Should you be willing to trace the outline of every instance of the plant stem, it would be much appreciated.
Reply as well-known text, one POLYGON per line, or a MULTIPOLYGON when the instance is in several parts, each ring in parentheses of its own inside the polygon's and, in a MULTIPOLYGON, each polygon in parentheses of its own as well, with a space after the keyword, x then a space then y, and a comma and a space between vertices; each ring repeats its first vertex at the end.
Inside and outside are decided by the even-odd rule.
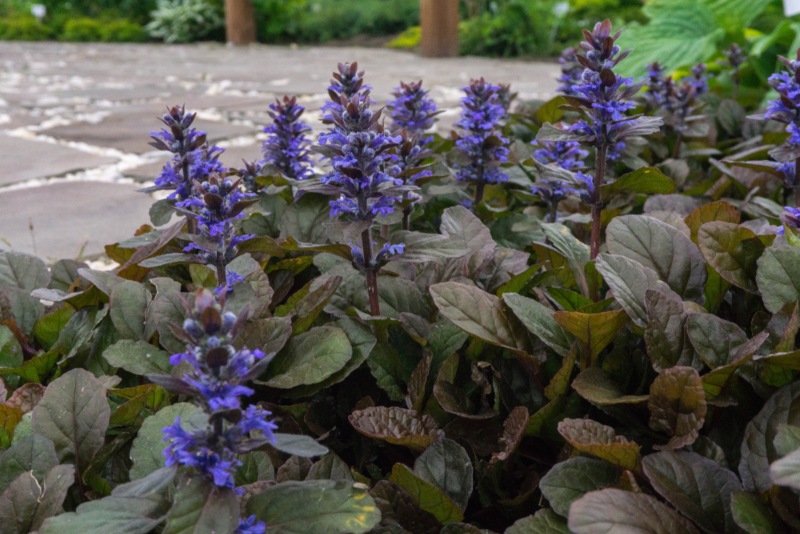
POLYGON ((474 199, 474 206, 477 207, 483 200, 484 195, 485 183, 483 180, 477 181, 474 199))
POLYGON ((800 156, 795 161, 795 180, 794 187, 795 207, 800 207, 800 183, 798 183, 798 178, 800 170, 800 156))
POLYGON ((403 216, 401 229, 406 231, 410 230, 410 217, 412 209, 413 208, 409 207, 403 210, 403 216))
POLYGON ((599 252, 601 235, 602 198, 601 200, 600 189, 604 180, 606 167, 607 145, 603 144, 597 148, 596 165, 596 170, 593 183, 594 189, 592 197, 592 217, 591 246, 590 259, 595 260, 599 252))
POLYGON ((365 266, 366 282, 371 315, 376 316, 380 315, 380 308, 378 296, 377 277, 377 272, 376 268, 372 263, 372 244, 369 228, 362 232, 362 244, 365 266))
POLYGON ((553 199, 550 204, 549 209, 549 216, 548 221, 552 223, 556 222, 557 217, 558 201, 554 199, 553 199))
POLYGON ((675 159, 679 159, 682 142, 682 137, 680 133, 676 133, 676 139, 675 144, 673 148, 672 158, 675 159))

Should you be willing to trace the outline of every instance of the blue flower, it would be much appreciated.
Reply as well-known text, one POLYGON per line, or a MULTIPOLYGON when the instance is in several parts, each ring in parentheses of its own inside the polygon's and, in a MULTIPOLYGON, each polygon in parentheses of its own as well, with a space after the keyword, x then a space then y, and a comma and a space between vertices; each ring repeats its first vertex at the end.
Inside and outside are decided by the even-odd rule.
POLYGON ((428 97, 428 91, 422 90, 422 81, 408 84, 401 82, 399 87, 395 88, 393 94, 395 98, 387 103, 387 107, 391 112, 391 116, 393 123, 393 129, 399 129, 406 130, 410 135, 419 137, 419 145, 424 146, 431 141, 433 137, 422 137, 423 133, 433 127, 438 112, 434 101, 428 97))
MULTIPOLYGON (((163 438, 168 444, 164 451, 166 465, 180 465, 194 468, 204 477, 221 487, 234 488, 234 471, 241 464, 235 456, 251 449, 246 443, 252 432, 261 432, 259 439, 272 443, 277 426, 270 418, 270 412, 252 405, 242 410, 242 400, 255 392, 244 384, 261 373, 270 359, 261 350, 235 349, 232 342, 239 319, 235 315, 225 312, 209 292, 204 290, 197 294, 192 316, 184 321, 182 334, 187 341, 186 351, 172 356, 170 361, 174 366, 183 361, 190 364, 190 371, 179 380, 181 394, 194 394, 209 417, 206 427, 190 432, 182 427, 180 417, 176 417, 173 424, 163 429, 163 438)), ((150 378, 166 387, 174 387, 175 380, 160 383, 157 376, 150 378)))
POLYGON ((263 166, 270 165, 274 167, 282 174, 292 179, 301 180, 307 179, 311 175, 309 149, 310 143, 306 138, 306 133, 310 132, 311 128, 301 121, 300 116, 304 113, 304 108, 296 103, 296 97, 290 97, 283 96, 283 101, 279 100, 269 106, 269 114, 274 123, 264 128, 264 132, 269 135, 262 145, 263 160, 259 163, 263 166))
POLYGON ((241 519, 233 534, 264 534, 266 530, 266 526, 264 522, 257 519, 255 515, 251 515, 246 519, 241 519))
POLYGON ((535 147, 539 147, 534 151, 534 158, 542 164, 555 164, 560 167, 567 170, 576 170, 583 167, 585 158, 588 157, 588 151, 581 148, 580 142, 572 141, 539 142, 534 140, 531 144, 535 147))
POLYGON ((506 112, 501 95, 501 86, 488 83, 482 77, 481 79, 472 81, 470 85, 464 88, 465 95, 461 102, 462 114, 456 125, 462 132, 460 137, 456 142, 456 146, 465 157, 466 163, 455 164, 457 179, 482 184, 507 182, 508 176, 500 170, 500 165, 506 162, 509 151, 507 147, 508 140, 499 134, 499 129, 506 112))
POLYGON ((561 93, 570 96, 574 95, 574 86, 579 83, 583 72, 584 68, 578 60, 575 48, 569 47, 564 50, 559 58, 559 62, 561 70, 561 75, 556 79, 560 84, 557 90, 561 93))
POLYGON ((364 71, 358 71, 358 65, 356 61, 351 64, 347 63, 339 63, 337 68, 338 72, 334 72, 328 91, 330 98, 322 107, 322 121, 330 123, 334 122, 335 114, 341 114, 343 110, 342 97, 345 102, 352 100, 357 95, 363 97, 367 95, 372 88, 370 85, 364 83, 364 71))
POLYGON ((224 150, 215 146, 209 146, 206 141, 206 134, 191 127, 196 114, 186 112, 184 107, 173 106, 160 120, 168 127, 158 132, 151 132, 151 146, 172 153, 173 157, 162 169, 161 173, 155 180, 156 189, 175 190, 167 197, 172 200, 183 201, 191 195, 193 181, 203 182, 211 173, 224 173, 225 169, 218 160, 219 156, 224 150))

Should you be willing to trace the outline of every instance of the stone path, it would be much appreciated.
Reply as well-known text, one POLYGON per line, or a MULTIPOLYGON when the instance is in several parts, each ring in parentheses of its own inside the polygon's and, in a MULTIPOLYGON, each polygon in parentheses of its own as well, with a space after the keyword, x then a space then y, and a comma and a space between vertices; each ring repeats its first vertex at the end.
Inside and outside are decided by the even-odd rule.
POLYGON ((241 159, 258 159, 263 126, 268 123, 267 107, 277 96, 296 93, 307 110, 305 119, 316 126, 330 76, 338 61, 358 61, 379 104, 385 102, 398 82, 422 79, 440 108, 448 110, 440 116, 440 131, 446 132, 457 118, 460 89, 472 78, 483 76, 494 83, 510 83, 522 100, 548 98, 556 89, 557 64, 473 58, 423 59, 412 53, 370 48, 290 47, 255 46, 238 49, 215 44, 180 46, 0 42, 0 248, 31 252, 47 260, 96 257, 102 253, 104 245, 131 237, 136 228, 149 221, 148 209, 154 198, 136 190, 156 176, 166 156, 148 147, 149 132, 160 129, 159 117, 167 105, 182 104, 199 113, 195 124, 227 151, 220 159, 229 166, 241 166, 241 159))

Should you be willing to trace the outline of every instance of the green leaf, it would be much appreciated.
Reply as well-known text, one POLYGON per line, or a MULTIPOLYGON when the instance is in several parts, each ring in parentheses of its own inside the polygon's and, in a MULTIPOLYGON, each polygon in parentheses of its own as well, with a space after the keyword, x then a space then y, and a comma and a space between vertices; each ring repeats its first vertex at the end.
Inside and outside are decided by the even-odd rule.
POLYGON ((79 477, 103 445, 110 416, 110 410, 106 397, 106 390, 102 383, 89 372, 81 369, 74 369, 49 384, 42 399, 33 410, 32 423, 34 432, 52 440, 60 461, 74 463, 79 477))
POLYGON ((507 529, 504 534, 570 534, 567 524, 565 519, 549 509, 540 509, 536 514, 520 519, 507 529))
POLYGON ((343 368, 352 357, 353 353, 349 340, 344 331, 339 328, 331 326, 323 326, 314 328, 296 337, 292 338, 287 348, 277 355, 268 368, 268 379, 262 382, 271 387, 282 389, 289 389, 297 386, 315 384, 319 383, 343 368))
POLYGON ((362 410, 356 410, 349 417, 350 424, 361 434, 397 445, 402 445, 421 452, 444 435, 435 423, 434 419, 427 415, 420 415, 413 411, 397 407, 369 407, 362 410))
POLYGON ((631 48, 635 51, 626 61, 621 62, 616 71, 625 76, 643 76, 646 72, 646 66, 656 61, 665 66, 668 72, 706 60, 716 52, 717 46, 725 32, 717 26, 713 14, 703 2, 692 0, 656 0, 647 3, 642 11, 651 20, 647 25, 632 24, 628 25, 618 43, 623 50, 631 48))
POLYGON ((458 258, 464 256, 469 250, 464 241, 446 235, 404 231, 394 231, 391 237, 391 242, 406 244, 403 253, 394 259, 401 261, 416 262, 425 262, 448 258, 458 258))
MULTIPOLYGON (((37 341, 45 350, 49 350, 54 346, 57 341, 61 331, 76 311, 72 306, 62 306, 42 316, 34 325, 32 332, 37 341)), ((0 347, 0 351, 4 350, 0 347)))
POLYGON ((133 341, 126 338, 108 347, 103 353, 103 358, 111 365, 136 375, 143 376, 149 374, 158 374, 169 373, 171 368, 168 353, 144 341, 133 341))
POLYGON ((569 513, 568 524, 570 531, 576 534, 597 534, 601 532, 626 532, 648 534, 699 534, 698 529, 689 521, 676 512, 653 497, 642 493, 633 493, 615 489, 606 489, 588 493, 573 503, 569 513))
POLYGON ((0 457, 0 492, 4 491, 12 481, 24 472, 31 472, 37 480, 42 481, 48 471, 59 463, 54 444, 49 439, 37 434, 32 434, 14 442, 0 457))
POLYGON ((800 247, 777 247, 773 246, 766 249, 757 262, 756 282, 766 308, 772 313, 776 313, 787 304, 796 303, 800 298, 800 247))
POLYGON ((697 243, 698 233, 701 226, 706 223, 716 221, 738 224, 740 220, 740 214, 735 207, 725 201, 721 200, 705 204, 697 208, 685 218, 685 222, 690 229, 692 242, 697 243))
POLYGON ((784 456, 800 448, 800 426, 788 425, 781 425, 779 428, 774 440, 775 449, 778 454, 784 456))
POLYGON ((800 426, 800 382, 794 382, 780 389, 769 398, 760 411, 746 426, 741 446, 741 460, 739 466, 739 471, 744 487, 749 490, 755 489, 760 493, 769 490, 772 484, 769 474, 769 465, 778 458, 773 444, 774 438, 781 426, 788 424, 800 426))
POLYGON ((560 355, 565 356, 570 352, 570 341, 568 336, 553 317, 553 311, 537 301, 514 293, 504 293, 501 298, 527 329, 560 355))
POLYGON ((703 0, 703 2, 709 9, 716 20, 717 24, 728 32, 733 34, 737 33, 747 27, 754 20, 771 4, 771 0, 703 0))
POLYGON ((0 325, 0 366, 4 367, 13 368, 20 366, 24 362, 24 357, 22 349, 19 343, 11 330, 6 325, 0 325))
POLYGON ((567 99, 563 96, 556 96, 540 105, 536 110, 533 115, 534 120, 540 125, 547 123, 557 123, 565 113, 561 107, 567 103, 567 99))
POLYGON ((144 338, 146 310, 152 298, 149 291, 140 282, 126 281, 111 289, 109 314, 115 327, 122 337, 130 339, 139 340, 144 338))
POLYGON ((731 496, 731 503, 732 515, 737 525, 748 534, 776 534, 783 531, 769 508, 757 496, 752 493, 740 491, 741 492, 734 492, 731 496))
POLYGON ((696 313, 689 315, 686 321, 686 332, 691 343, 701 360, 712 369, 726 365, 730 360, 736 349, 747 341, 747 334, 735 324, 711 314, 696 313))
POLYGON ((445 282, 431 286, 430 291, 435 304, 444 316, 468 333, 489 343, 510 349, 517 352, 530 353, 530 345, 527 332, 515 316, 504 309, 499 298, 476 287, 456 282, 445 282))
POLYGON ((576 337, 588 348, 592 361, 599 355, 601 351, 611 343, 627 321, 628 317, 624 311, 617 310, 607 312, 590 314, 588 313, 559 311, 554 313, 553 317, 562 328, 576 337))
POLYGON ((28 293, 38 288, 46 288, 50 282, 51 277, 45 262, 34 256, 22 253, 10 251, 5 251, 0 253, 0 286, 8 285, 16 287, 26 291, 28 293))
POLYGON ((159 292, 153 300, 147 313, 147 330, 155 329, 158 333, 159 343, 172 354, 185 351, 185 343, 176 337, 169 326, 181 327, 187 314, 184 298, 179 292, 159 292))
POLYGON ((343 480, 310 480, 302 482, 290 481, 269 487, 247 500, 246 513, 255 515, 266 523, 268 534, 339 534, 343 532, 358 534, 367 533, 380 522, 381 515, 373 499, 368 495, 366 486, 343 480))
POLYGON ((757 261, 764 251, 764 246, 753 231, 748 228, 728 222, 715 221, 704 224, 699 230, 697 237, 700 250, 707 261, 724 280, 751 293, 758 293, 758 288, 756 283, 757 267, 757 261))
POLYGON ((738 477, 732 472, 722 467, 716 462, 692 452, 674 451, 666 451, 646 456, 642 463, 643 471, 656 491, 660 494, 684 515, 708 532, 723 533, 733 533, 737 532, 730 505, 731 494, 742 489, 738 477))
POLYGON ((632 470, 636 469, 640 461, 640 446, 636 443, 628 440, 622 436, 618 436, 613 428, 588 419, 571 419, 567 418, 558 423, 558 431, 566 441, 579 451, 594 455, 615 465, 632 470))
POLYGON ((783 486, 787 486, 795 490, 800 489, 800 450, 796 450, 774 462, 770 466, 770 477, 774 485, 783 486))
POLYGON ((601 195, 605 200, 617 193, 667 194, 675 192, 675 185, 672 179, 665 175, 658 169, 654 167, 641 167, 635 171, 625 174, 609 184, 601 186, 601 195))
POLYGON ((469 455, 463 447, 454 441, 447 439, 443 439, 431 444, 416 460, 414 466, 414 474, 423 480, 436 486, 450 497, 464 511, 473 491, 473 466, 469 455))
POLYGON ((267 354, 276 353, 282 349, 292 334, 292 326, 290 318, 286 317, 272 317, 246 323, 239 332, 234 342, 237 348, 246 347, 252 350, 258 349, 267 354))
POLYGON ((680 297, 668 288, 663 288, 659 291, 648 289, 645 293, 645 299, 648 321, 645 330, 645 340, 648 356, 655 370, 659 371, 679 365, 703 366, 696 359, 692 345, 686 331, 686 323, 689 316, 680 297))
POLYGON ((178 403, 166 407, 144 420, 137 436, 133 441, 130 454, 133 464, 130 470, 130 480, 140 479, 164 466, 164 460, 163 451, 167 445, 163 440, 162 430, 175 422, 176 417, 180 417, 182 426, 187 431, 196 430, 207 427, 207 417, 199 407, 188 403, 178 403))
POLYGON ((328 449, 309 436, 294 434, 274 433, 275 440, 271 447, 290 455, 308 458, 325 455, 329 452, 328 449))
POLYGON ((598 367, 590 367, 581 372, 573 381, 572 386, 580 396, 599 407, 618 405, 637 405, 648 401, 648 395, 624 395, 616 384, 598 367))
POLYGON ((619 304, 627 313, 636 325, 643 328, 648 324, 648 316, 646 308, 646 290, 651 289, 669 289, 666 283, 661 281, 656 271, 634 260, 621 255, 602 253, 598 256, 595 266, 609 286, 612 294, 619 304))
POLYGON ((316 194, 304 194, 300 199, 285 209, 278 226, 280 230, 280 237, 286 237, 290 236, 300 242, 315 243, 325 243, 327 228, 330 220, 330 205, 327 197, 316 194))
POLYGON ((409 493, 420 508, 432 514, 442 524, 461 521, 464 517, 460 508, 450 497, 437 487, 417 476, 407 467, 407 466, 398 463, 394 465, 389 480, 393 482, 409 493))
POLYGON ((238 456, 238 458, 243 464, 237 468, 235 475, 235 482, 236 486, 242 486, 254 483, 260 481, 270 481, 275 479, 275 470, 268 454, 262 451, 255 450, 238 456))
POLYGON ((652 217, 644 215, 627 215, 614 218, 608 226, 606 234, 608 248, 611 253, 622 255, 656 271, 661 280, 665 282, 684 299, 702 301, 706 278, 706 262, 696 245, 685 235, 675 228, 652 217))
POLYGON ((86 534, 90 532, 112 532, 116 534, 147 534, 152 532, 157 526, 163 522, 163 499, 155 499, 148 497, 137 497, 115 496, 112 491, 112 496, 81 504, 74 513, 61 514, 46 520, 40 531, 41 534, 86 534))
POLYGON ((239 505, 237 497, 233 489, 217 487, 211 482, 198 477, 192 477, 179 487, 175 495, 174 503, 169 512, 163 534, 206 534, 229 533, 236 529, 239 522, 239 505))
POLYGON ((651 384, 648 405, 651 413, 649 425, 653 430, 667 433, 672 438, 663 448, 676 449, 689 445, 696 440, 704 423, 707 410, 705 394, 700 377, 694 368, 676 366, 662 371, 651 384))
POLYGON ((548 501, 555 512, 566 517, 573 502, 589 492, 616 485, 620 476, 619 469, 608 462, 585 457, 574 457, 553 466, 540 481, 539 485, 543 495, 548 501))

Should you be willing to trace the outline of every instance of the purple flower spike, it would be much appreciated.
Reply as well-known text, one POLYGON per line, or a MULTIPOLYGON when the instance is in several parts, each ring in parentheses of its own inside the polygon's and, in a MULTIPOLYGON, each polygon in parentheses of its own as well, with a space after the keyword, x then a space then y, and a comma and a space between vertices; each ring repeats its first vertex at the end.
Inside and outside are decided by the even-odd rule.
POLYGON ((506 114, 502 93, 507 91, 482 79, 472 81, 470 85, 464 88, 465 96, 461 101, 462 115, 456 125, 461 131, 461 136, 456 142, 456 146, 465 157, 466 163, 456 163, 457 179, 476 184, 475 204, 481 204, 484 185, 507 182, 508 176, 500 170, 500 165, 506 162, 509 151, 507 147, 508 140, 500 135, 499 130, 502 121, 506 114))
POLYGON ((158 132, 152 132, 150 145, 159 150, 171 152, 174 156, 163 168, 156 180, 154 190, 173 190, 168 199, 182 201, 190 197, 193 182, 203 182, 211 173, 224 173, 225 169, 217 159, 224 150, 216 146, 209 146, 206 141, 206 133, 192 128, 196 113, 186 113, 185 107, 172 106, 160 119, 167 127, 158 132))
POLYGON ((279 100, 269 106, 269 113, 274 123, 264 128, 264 132, 269 135, 262 145, 263 160, 259 163, 263 166, 272 166, 281 174, 296 180, 305 180, 311 175, 309 151, 310 142, 306 138, 306 134, 311 131, 310 127, 300 120, 305 108, 297 104, 296 97, 290 97, 283 96, 283 101, 279 100))
POLYGON ((406 130, 410 135, 419 137, 419 143, 422 147, 432 141, 432 137, 422 137, 423 133, 432 128, 435 122, 435 116, 439 113, 433 100, 428 97, 428 91, 422 90, 422 81, 408 84, 401 82, 399 87, 395 88, 393 94, 395 98, 387 103, 387 107, 391 112, 394 130, 406 130))

